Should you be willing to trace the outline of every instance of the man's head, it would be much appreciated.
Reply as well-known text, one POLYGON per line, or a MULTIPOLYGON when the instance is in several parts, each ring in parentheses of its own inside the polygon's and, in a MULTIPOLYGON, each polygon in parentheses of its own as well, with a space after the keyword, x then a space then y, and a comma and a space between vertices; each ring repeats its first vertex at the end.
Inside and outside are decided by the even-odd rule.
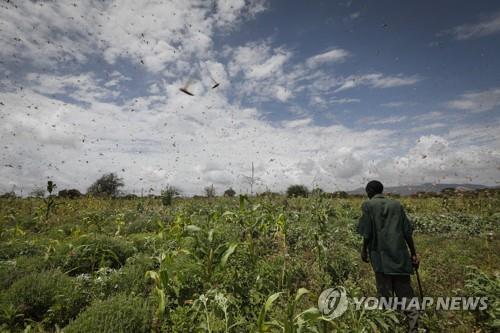
POLYGON ((370 199, 375 195, 377 194, 381 194, 383 191, 383 184, 380 182, 376 180, 369 181, 365 188, 367 194, 370 199))

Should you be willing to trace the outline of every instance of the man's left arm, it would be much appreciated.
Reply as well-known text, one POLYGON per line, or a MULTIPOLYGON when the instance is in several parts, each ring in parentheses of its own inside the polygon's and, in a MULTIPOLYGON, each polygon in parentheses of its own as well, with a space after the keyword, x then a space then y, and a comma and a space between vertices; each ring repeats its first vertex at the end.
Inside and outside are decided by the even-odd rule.
POLYGON ((412 234, 413 234, 413 227, 405 212, 403 207, 401 207, 402 214, 403 220, 403 231, 404 237, 410 251, 412 261, 412 265, 416 268, 418 268, 419 264, 419 258, 417 254, 412 234))
POLYGON ((363 243, 362 247, 361 256, 362 261, 368 263, 369 261, 368 250, 368 246, 369 240, 365 238, 363 238, 363 243))

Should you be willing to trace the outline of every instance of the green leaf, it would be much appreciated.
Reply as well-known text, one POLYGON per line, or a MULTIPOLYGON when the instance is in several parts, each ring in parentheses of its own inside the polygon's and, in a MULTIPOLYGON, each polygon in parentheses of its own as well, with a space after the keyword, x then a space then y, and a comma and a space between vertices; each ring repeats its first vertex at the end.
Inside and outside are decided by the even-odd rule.
POLYGON ((267 313, 270 309, 275 300, 282 294, 282 292, 278 292, 269 296, 262 308, 259 315, 257 323, 258 332, 266 332, 269 324, 265 322, 265 318, 267 313))
POLYGON ((239 205, 240 211, 244 209, 245 207, 245 201, 248 201, 248 197, 245 195, 240 195, 239 198, 239 205))
POLYGON ((157 286, 161 284, 161 280, 159 274, 155 271, 148 271, 145 273, 145 277, 147 278, 151 278, 154 281, 157 286))
POLYGON ((195 225, 188 225, 184 227, 184 230, 187 232, 200 232, 202 229, 199 227, 195 225))
POLYGON ((311 292, 305 288, 300 288, 297 292, 295 299, 295 302, 297 302, 306 294, 311 292))
POLYGON ((284 330, 284 326, 279 322, 277 320, 273 320, 264 323, 264 332, 267 332, 269 328, 273 327, 280 328, 282 330, 284 330))
POLYGON ((164 312, 165 314, 166 302, 166 298, 164 290, 157 287, 156 286, 155 290, 158 296, 159 300, 157 312, 157 314, 160 319, 163 318, 164 312))
POLYGON ((368 319, 367 321, 369 326, 371 327, 371 331, 374 332, 379 332, 378 328, 373 321, 372 321, 368 319))
POLYGON ((224 253, 221 259, 220 264, 223 268, 226 265, 227 261, 231 255, 235 252, 236 248, 238 245, 238 243, 232 243, 224 253))
POLYGON ((302 318, 304 322, 315 321, 323 317, 320 311, 316 307, 312 307, 304 311, 295 317, 295 320, 299 320, 297 319, 302 318))
POLYGON ((160 279, 162 287, 162 288, 166 288, 168 286, 169 282, 169 275, 167 270, 165 269, 164 269, 160 271, 159 276, 160 274, 160 279))

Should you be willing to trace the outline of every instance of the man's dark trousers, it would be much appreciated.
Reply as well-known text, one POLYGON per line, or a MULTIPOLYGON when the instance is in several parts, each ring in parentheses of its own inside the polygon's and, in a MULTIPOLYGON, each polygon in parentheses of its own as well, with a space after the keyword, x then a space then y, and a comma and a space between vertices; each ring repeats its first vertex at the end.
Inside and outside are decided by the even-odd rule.
MULTIPOLYGON (((411 280, 410 275, 393 275, 381 273, 375 273, 377 291, 380 297, 388 299, 395 296, 400 299, 405 297, 408 303, 414 296, 414 292, 411 286, 411 280)), ((406 311, 403 311, 408 320, 409 329, 409 333, 418 332, 418 311, 414 310, 410 310, 406 311)))

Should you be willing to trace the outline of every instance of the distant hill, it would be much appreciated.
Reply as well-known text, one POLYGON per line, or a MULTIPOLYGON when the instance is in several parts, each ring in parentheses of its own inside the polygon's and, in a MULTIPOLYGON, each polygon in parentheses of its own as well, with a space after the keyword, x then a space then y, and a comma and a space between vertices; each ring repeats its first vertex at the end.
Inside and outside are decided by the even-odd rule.
MULTIPOLYGON (((483 189, 488 188, 488 186, 476 184, 440 184, 424 183, 426 184, 414 185, 408 185, 388 187, 384 188, 384 193, 393 193, 403 195, 410 195, 419 192, 440 192, 446 188, 454 188, 465 191, 470 190, 483 189)), ((364 188, 360 188, 347 192, 350 194, 365 194, 364 188)))

